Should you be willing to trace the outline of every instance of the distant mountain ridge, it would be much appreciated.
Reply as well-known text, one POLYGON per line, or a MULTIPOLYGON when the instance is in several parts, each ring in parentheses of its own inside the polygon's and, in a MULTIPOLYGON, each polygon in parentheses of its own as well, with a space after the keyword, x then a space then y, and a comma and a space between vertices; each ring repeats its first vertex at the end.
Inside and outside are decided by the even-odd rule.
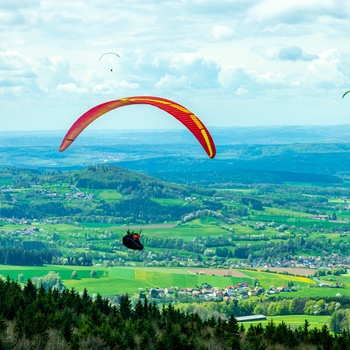
POLYGON ((350 124, 345 125, 321 126, 292 126, 209 128, 217 146, 217 155, 215 159, 209 159, 192 134, 185 129, 174 130, 87 130, 62 154, 58 150, 65 131, 36 131, 0 132, 0 167, 28 168, 41 170, 51 168, 66 170, 78 169, 99 164, 113 164, 139 171, 168 180, 182 179, 184 173, 192 172, 200 173, 202 178, 205 172, 208 179, 221 173, 225 175, 243 170, 248 170, 254 173, 262 172, 277 173, 286 172, 344 176, 350 177, 350 124), (168 178, 171 173, 177 176, 168 178))

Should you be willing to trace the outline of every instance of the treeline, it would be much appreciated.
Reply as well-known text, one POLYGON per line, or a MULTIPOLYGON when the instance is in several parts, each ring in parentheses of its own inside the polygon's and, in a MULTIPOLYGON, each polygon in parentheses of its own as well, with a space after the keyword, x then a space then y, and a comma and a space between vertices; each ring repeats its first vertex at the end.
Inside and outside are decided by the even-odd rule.
POLYGON ((26 250, 22 248, 9 247, 5 248, 0 246, 0 264, 5 265, 33 266, 41 266, 44 264, 52 264, 52 255, 49 251, 43 250, 26 250))
MULTIPOLYGON (((272 241, 264 242, 260 245, 252 243, 245 247, 246 254, 244 254, 243 258, 248 258, 249 254, 253 257, 261 258, 269 262, 276 258, 281 259, 286 258, 288 259, 301 252, 313 251, 315 255, 317 253, 323 256, 326 254, 336 253, 342 255, 347 255, 350 245, 348 242, 337 241, 321 240, 321 235, 310 237, 308 233, 303 236, 298 236, 294 235, 292 229, 289 230, 292 231, 291 235, 287 236, 282 233, 274 236, 282 241, 272 241)), ((326 255, 325 259, 327 259, 326 255)))
MULTIPOLYGON (((330 175, 317 174, 313 173, 315 169, 310 169, 312 173, 305 173, 277 171, 271 166, 271 170, 248 169, 246 164, 239 164, 240 162, 235 159, 235 168, 233 171, 232 167, 226 166, 219 170, 216 169, 211 171, 207 169, 203 169, 202 171, 179 170, 178 172, 174 171, 166 173, 162 172, 158 172, 154 169, 149 169, 147 172, 166 181, 171 181, 176 183, 189 185, 194 184, 199 184, 202 186, 216 186, 224 184, 225 187, 239 183, 246 185, 263 183, 268 184, 282 184, 286 182, 328 183, 338 183, 343 181, 339 177, 330 175)), ((215 164, 219 167, 221 165, 215 164)))
POLYGON ((30 279, 24 287, 8 278, 6 281, 0 279, 0 349, 67 349, 142 350, 208 350, 233 349, 237 350, 254 349, 264 350, 281 349, 317 349, 331 350, 346 349, 350 347, 350 337, 345 331, 339 335, 332 335, 326 325, 319 329, 311 329, 307 321, 300 327, 293 329, 283 322, 276 324, 271 321, 264 327, 260 324, 251 326, 246 330, 243 324, 239 325, 232 313, 228 319, 216 318, 203 319, 196 313, 184 313, 170 304, 159 309, 154 303, 149 303, 147 299, 139 300, 134 306, 127 295, 121 297, 118 305, 113 305, 98 294, 94 300, 85 290, 80 294, 73 289, 69 290, 45 289, 43 285, 37 289, 30 279))
POLYGON ((184 250, 197 253, 204 253, 207 248, 216 246, 213 250, 214 254, 211 255, 228 256, 230 251, 226 248, 220 248, 220 246, 233 246, 231 235, 227 237, 220 235, 215 237, 207 237, 207 239, 202 239, 199 237, 194 238, 193 241, 188 242, 181 238, 165 238, 158 236, 142 236, 143 243, 149 247, 173 249, 184 250), (227 253, 223 255, 223 251, 227 253))
POLYGON ((193 302, 194 298, 185 300, 181 299, 181 309, 185 312, 195 309, 203 316, 207 317, 215 312, 228 317, 232 312, 236 317, 252 315, 281 316, 286 315, 327 315, 331 316, 336 310, 350 308, 350 298, 346 296, 342 297, 324 298, 312 298, 308 297, 302 298, 291 298, 285 295, 284 297, 274 298, 247 299, 243 300, 234 299, 232 300, 212 302, 202 302, 204 301, 193 302))

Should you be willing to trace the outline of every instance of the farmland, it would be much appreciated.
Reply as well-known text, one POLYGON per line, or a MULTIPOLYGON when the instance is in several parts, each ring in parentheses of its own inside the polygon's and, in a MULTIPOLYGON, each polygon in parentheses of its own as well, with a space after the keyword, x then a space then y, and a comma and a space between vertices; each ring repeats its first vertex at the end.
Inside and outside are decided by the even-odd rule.
POLYGON ((82 291, 86 287, 90 293, 99 293, 103 295, 130 293, 128 294, 138 294, 139 288, 144 289, 173 287, 175 286, 183 288, 191 287, 193 288, 205 282, 218 287, 223 287, 243 281, 251 282, 251 278, 247 277, 231 277, 198 275, 190 272, 186 269, 182 268, 152 268, 110 267, 110 268, 94 266, 95 267, 80 267, 53 265, 32 268, 28 267, 8 266, 0 266, 0 274, 4 277, 10 276, 11 279, 17 280, 19 274, 24 274, 24 280, 35 277, 41 277, 52 271, 57 272, 61 277, 64 284, 69 288, 74 288, 78 291, 82 291), (91 279, 90 274, 91 270, 97 271, 97 277, 91 279), (72 279, 71 276, 75 269, 78 274, 78 279, 72 279))
MULTIPOLYGON (((81 292, 86 288, 91 295, 101 294, 116 302, 116 296, 128 294, 135 303, 141 294, 159 303, 169 303, 186 308, 205 308, 204 316, 262 314, 279 322, 281 317, 294 327, 303 323, 306 317, 314 325, 325 323, 337 307, 348 307, 346 296, 350 293, 350 277, 345 273, 350 263, 348 253, 350 246, 350 188, 346 173, 338 174, 334 165, 339 157, 329 158, 328 173, 323 168, 316 174, 296 172, 290 169, 286 172, 275 170, 276 159, 283 160, 283 152, 264 165, 265 169, 253 168, 260 163, 255 157, 254 147, 245 149, 241 147, 227 147, 216 165, 220 170, 214 169, 211 163, 179 158, 145 158, 140 162, 123 163, 124 168, 109 164, 95 165, 73 170, 46 169, 42 171, 27 169, 1 169, 0 174, 0 241, 1 275, 20 282, 22 288, 30 277, 38 285, 52 271, 58 274, 64 287, 81 292), (49 255, 42 258, 42 266, 14 266, 10 258, 14 253, 31 258, 23 247, 38 246, 49 255), (120 242, 127 228, 138 231, 142 229, 141 240, 146 249, 139 252, 127 250, 120 242), (250 160, 236 160, 231 165, 230 154, 241 153, 250 160), (251 168, 240 169, 243 165, 251 168), (142 170, 137 168, 142 162, 142 170)), ((273 148, 259 147, 265 152, 279 152, 283 147, 277 146, 273 148)), ((296 166, 298 157, 294 154, 294 163, 287 163, 291 167, 296 166)))
MULTIPOLYGON (((99 293, 102 295, 107 295, 128 293, 133 295, 139 293, 139 289, 148 290, 152 288, 165 288, 169 287, 188 288, 195 288, 203 283, 208 283, 214 287, 223 288, 230 285, 235 285, 241 282, 246 282, 253 287, 253 280, 258 281, 259 285, 265 289, 269 289, 270 286, 281 286, 286 285, 289 281, 299 288, 294 292, 290 293, 285 293, 288 297, 327 296, 335 296, 336 293, 348 294, 350 291, 350 283, 346 283, 346 287, 341 289, 333 288, 315 288, 316 282, 312 279, 301 276, 286 275, 248 270, 222 269, 213 269, 189 270, 186 268, 160 268, 138 267, 112 267, 96 266, 90 267, 51 265, 45 265, 41 267, 36 267, 0 266, 0 274, 4 277, 10 276, 11 279, 17 280, 19 274, 23 274, 24 281, 30 278, 37 277, 41 277, 52 271, 58 273, 62 279, 64 285, 68 288, 74 288, 78 291, 82 291, 86 287, 90 293, 99 293), (72 279, 72 272, 77 270, 78 278, 72 279), (91 278, 90 274, 93 269, 97 274, 95 278, 91 278)), ((344 277, 344 279, 350 279, 350 277, 344 277)))
MULTIPOLYGON (((252 287, 254 282, 259 284, 260 288, 267 290, 273 285, 280 286, 293 282, 296 287, 295 291, 279 294, 289 300, 290 304, 293 300, 329 298, 336 300, 336 294, 348 295, 350 291, 350 286, 346 283, 344 288, 324 288, 316 287, 316 282, 312 279, 301 276, 284 275, 279 273, 265 272, 248 270, 224 269, 213 269, 189 270, 185 268, 115 267, 94 266, 90 267, 84 267, 53 265, 45 265, 41 267, 0 266, 0 273, 4 278, 8 276, 16 282, 21 274, 24 286, 28 277, 34 281, 38 278, 42 278, 52 271, 58 274, 66 288, 81 292, 85 289, 92 295, 100 294, 113 299, 115 295, 128 294, 136 303, 140 293, 144 293, 149 299, 166 304, 171 303, 177 306, 183 311, 195 310, 204 317, 212 315, 228 315, 233 312, 239 316, 245 314, 247 309, 251 315, 255 311, 260 314, 260 309, 253 308, 255 304, 268 305, 280 300, 268 295, 253 296, 248 299, 240 301, 238 308, 229 301, 223 302, 217 299, 210 301, 209 297, 203 300, 181 296, 183 290, 199 290, 204 284, 223 290, 229 286, 245 283, 252 287), (151 290, 165 290, 172 289, 177 292, 173 294, 165 293, 162 299, 152 299, 151 290), (95 277, 91 277, 91 270, 96 272, 95 277), (77 273, 73 279, 73 272, 77 273)), ((320 327, 329 322, 330 314, 323 315, 301 314, 297 315, 286 314, 282 316, 274 315, 267 315, 267 321, 244 322, 244 326, 247 330, 250 325, 260 323, 265 326, 271 319, 277 324, 283 321, 293 328, 302 326, 307 318, 311 328, 320 327)), ((350 279, 346 274, 344 280, 350 279)))

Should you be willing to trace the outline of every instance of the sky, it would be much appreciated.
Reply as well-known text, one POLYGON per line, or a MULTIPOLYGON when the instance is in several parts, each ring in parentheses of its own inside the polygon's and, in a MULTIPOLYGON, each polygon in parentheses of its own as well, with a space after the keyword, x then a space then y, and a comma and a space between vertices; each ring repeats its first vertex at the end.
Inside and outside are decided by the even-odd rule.
MULTIPOLYGON (((350 123, 350 95, 342 99, 343 93, 350 89, 350 0, 122 0, 0 0, 0 131, 17 130, 67 130, 79 116, 97 104, 124 97, 140 95, 152 95, 171 99, 190 109, 208 127, 232 127, 286 125, 337 125, 350 123), (106 52, 119 54, 102 56, 106 52)), ((129 106, 108 113, 96 120, 89 128, 106 129, 178 128, 180 123, 152 106, 129 106)))

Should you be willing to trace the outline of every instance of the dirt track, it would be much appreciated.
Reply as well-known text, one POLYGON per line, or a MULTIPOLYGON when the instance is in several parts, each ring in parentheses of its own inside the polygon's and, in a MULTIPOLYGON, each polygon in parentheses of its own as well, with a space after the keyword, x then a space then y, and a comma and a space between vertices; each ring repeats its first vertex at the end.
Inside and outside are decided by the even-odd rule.
MULTIPOLYGON (((268 268, 268 270, 273 272, 277 272, 281 273, 285 271, 291 274, 302 276, 309 276, 309 275, 313 276, 316 270, 315 269, 305 268, 279 268, 272 267, 268 268)), ((258 270, 263 271, 267 269, 265 268, 260 268, 256 270, 258 270)))
POLYGON ((121 228, 130 229, 159 229, 168 228, 172 228, 176 226, 176 224, 151 224, 149 225, 132 225, 116 226, 114 227, 116 228, 123 229, 121 228))
POLYGON ((206 275, 212 275, 223 276, 225 275, 233 277, 252 278, 239 271, 232 269, 212 269, 204 268, 202 269, 195 269, 187 270, 191 273, 195 274, 199 273, 203 273, 206 275))

